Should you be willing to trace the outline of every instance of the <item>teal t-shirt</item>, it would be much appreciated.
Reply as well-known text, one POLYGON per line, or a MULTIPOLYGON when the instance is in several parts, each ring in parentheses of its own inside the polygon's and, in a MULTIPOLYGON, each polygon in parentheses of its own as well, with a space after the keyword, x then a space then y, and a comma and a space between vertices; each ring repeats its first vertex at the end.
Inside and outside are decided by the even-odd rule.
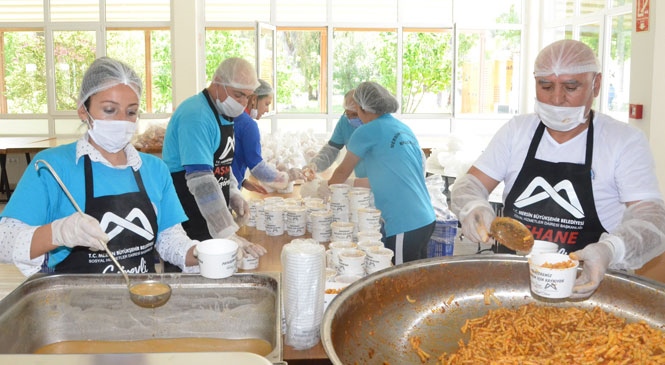
MULTIPOLYGON (((42 166, 38 173, 31 163, 25 171, 1 216, 17 219, 31 226, 41 226, 75 213, 76 209, 48 169, 42 166)), ((158 233, 188 219, 175 192, 171 177, 165 164, 158 158, 150 154, 139 153, 143 163, 139 170, 145 189, 157 215, 158 233)), ((52 166, 81 209, 85 210, 86 199, 85 192, 84 162, 82 157, 76 162, 76 142, 39 152, 32 161, 45 160, 52 166)), ((120 169, 112 168, 97 162, 92 163, 95 196, 105 196, 139 191, 131 167, 120 169)), ((49 253, 49 266, 53 266, 68 256, 70 248, 60 247, 49 253)))
MULTIPOLYGON (((215 151, 220 147, 220 126, 203 93, 201 92, 188 98, 177 107, 170 120, 167 127, 163 144, 162 157, 171 173, 182 171, 186 165, 214 165, 213 157, 215 151)), ((233 124, 220 116, 220 120, 223 125, 233 124)), ((215 95, 211 95, 214 101, 215 95)))
POLYGON ((415 136, 409 127, 389 114, 385 114, 380 117, 360 127, 353 133, 347 146, 348 150, 363 159, 371 188, 373 192, 376 206, 380 211, 385 223, 386 236, 391 236, 420 228, 435 221, 435 215, 425 181, 425 173, 423 169, 422 151, 415 136))

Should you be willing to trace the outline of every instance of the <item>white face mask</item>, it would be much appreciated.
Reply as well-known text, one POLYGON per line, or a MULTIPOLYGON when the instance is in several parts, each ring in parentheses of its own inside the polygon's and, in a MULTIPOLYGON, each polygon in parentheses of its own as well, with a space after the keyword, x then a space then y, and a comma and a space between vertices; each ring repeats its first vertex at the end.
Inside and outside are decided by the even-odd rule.
POLYGON ((258 114, 258 110, 256 109, 251 109, 250 112, 250 117, 254 119, 257 119, 258 114))
POLYGON ((551 105, 535 100, 535 111, 545 125, 549 128, 554 130, 563 132, 572 130, 579 125, 585 123, 585 106, 573 107, 564 107, 551 105))
POLYGON ((95 119, 88 114, 92 121, 92 127, 88 131, 88 135, 93 139, 95 143, 108 152, 115 153, 125 148, 131 140, 136 130, 136 123, 122 120, 111 120, 95 119))
MULTIPOLYGON (((218 112, 226 116, 234 118, 238 116, 244 112, 245 106, 241 104, 229 95, 227 90, 227 97, 222 103, 219 99, 219 95, 215 101, 218 112)), ((222 85, 226 89, 226 85, 222 85)))

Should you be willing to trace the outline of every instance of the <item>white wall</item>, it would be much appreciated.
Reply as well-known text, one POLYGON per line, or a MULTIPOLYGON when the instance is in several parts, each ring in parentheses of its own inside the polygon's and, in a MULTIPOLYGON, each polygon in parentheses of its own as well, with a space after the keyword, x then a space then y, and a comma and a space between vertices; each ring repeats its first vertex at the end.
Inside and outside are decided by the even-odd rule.
POLYGON ((635 32, 636 0, 633 4, 633 24, 631 62, 630 104, 643 104, 643 120, 630 119, 629 123, 643 130, 647 136, 655 159, 657 175, 659 180, 661 193, 665 193, 665 144, 663 140, 665 133, 665 49, 665 27, 658 27, 658 19, 663 20, 665 26, 665 4, 661 1, 651 0, 650 7, 649 30, 644 32, 635 32))

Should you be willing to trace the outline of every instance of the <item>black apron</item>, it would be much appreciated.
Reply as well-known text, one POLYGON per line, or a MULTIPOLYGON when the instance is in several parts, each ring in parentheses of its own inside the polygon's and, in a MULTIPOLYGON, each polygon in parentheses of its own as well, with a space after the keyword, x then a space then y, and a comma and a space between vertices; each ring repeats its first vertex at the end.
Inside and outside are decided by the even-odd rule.
MULTIPOLYGON (((213 173, 220 185, 225 199, 228 206, 231 180, 231 165, 234 155, 235 146, 233 125, 222 125, 219 115, 215 106, 206 88, 203 93, 219 125, 220 131, 220 144, 213 156, 213 173)), ((189 219, 181 224, 190 238, 201 241, 212 238, 209 232, 206 222, 199 209, 194 197, 188 189, 184 170, 172 174, 175 189, 181 203, 189 219)), ((233 121, 233 118, 223 116, 225 120, 233 121)))
MULTIPOLYGON (((593 111, 591 111, 587 134, 585 164, 579 164, 562 162, 556 163, 535 159, 536 152, 546 127, 541 121, 531 142, 524 164, 505 202, 504 215, 515 218, 525 224, 534 235, 534 239, 554 242, 559 245, 559 253, 569 253, 583 248, 588 244, 597 242, 601 234, 607 230, 601 224, 596 210, 592 188, 593 172, 591 168, 593 153, 593 111)), ((501 244, 498 252, 511 252, 501 244)))
MULTIPOLYGON (((85 213, 99 220, 102 230, 108 234, 110 239, 107 245, 118 261, 128 273, 142 273, 155 272, 155 260, 154 245, 158 227, 156 214, 152 204, 145 190, 140 173, 132 169, 139 191, 130 193, 95 197, 91 159, 86 155, 84 161, 86 196, 85 213)), ((85 247, 78 246, 72 249, 68 257, 55 266, 55 272, 62 273, 110 273, 119 271, 113 262, 104 251, 92 251, 85 247)))

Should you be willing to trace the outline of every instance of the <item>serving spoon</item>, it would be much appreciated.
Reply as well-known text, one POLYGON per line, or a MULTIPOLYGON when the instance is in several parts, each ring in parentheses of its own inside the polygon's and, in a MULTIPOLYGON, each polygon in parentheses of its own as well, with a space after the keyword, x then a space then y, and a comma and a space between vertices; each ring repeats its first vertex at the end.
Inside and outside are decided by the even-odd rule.
MULTIPOLYGON (((486 232, 485 228, 482 225, 481 228, 485 234, 494 239, 501 244, 514 251, 529 252, 532 248, 534 244, 534 237, 527 227, 519 221, 510 217, 496 217, 492 222, 490 226, 490 232, 486 232)), ((482 233, 480 237, 484 236, 482 233)))
MULTIPOLYGON (((104 249, 108 255, 119 269, 125 280, 129 291, 131 300, 137 305, 146 308, 154 308, 165 304, 169 299, 171 295, 171 287, 167 284, 154 280, 148 280, 132 285, 127 273, 117 260, 111 251, 105 243, 101 242, 104 249)), ((39 163, 43 164, 50 172, 75 208, 78 214, 84 214, 83 212, 72 196, 69 191, 53 168, 47 161, 41 159, 34 162, 35 170, 39 172, 39 163)))

